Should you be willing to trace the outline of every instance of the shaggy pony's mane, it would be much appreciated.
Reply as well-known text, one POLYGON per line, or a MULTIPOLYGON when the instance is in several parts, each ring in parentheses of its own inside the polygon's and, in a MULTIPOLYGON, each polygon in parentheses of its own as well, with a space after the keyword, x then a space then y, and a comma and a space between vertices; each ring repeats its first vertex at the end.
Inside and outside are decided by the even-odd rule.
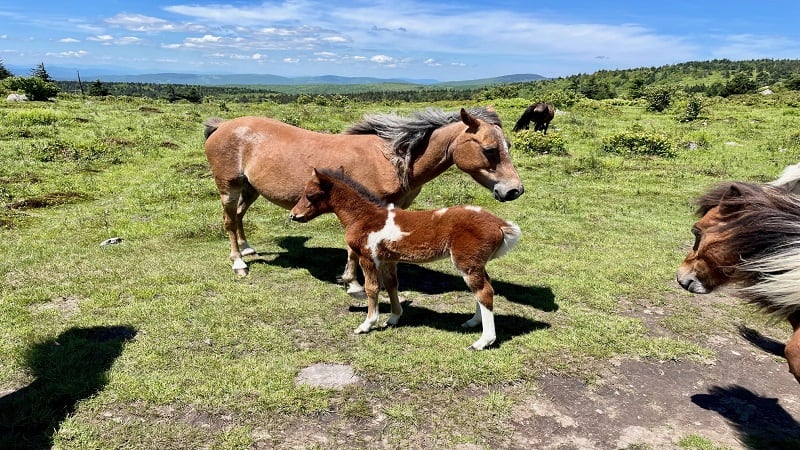
POLYGON ((741 263, 735 266, 731 278, 746 285, 741 290, 742 295, 753 304, 778 318, 783 318, 796 311, 800 311, 800 197, 789 193, 785 190, 771 186, 752 183, 723 183, 699 198, 697 213, 701 217, 713 208, 719 206, 720 219, 724 224, 714 231, 727 234, 724 244, 729 252, 740 255, 741 263))
MULTIPOLYGON (((390 142, 392 153, 389 155, 403 187, 408 188, 408 174, 413 156, 418 154, 417 150, 425 145, 427 139, 433 131, 449 124, 461 121, 460 111, 454 112, 445 112, 439 109, 429 108, 416 112, 412 117, 404 117, 394 113, 365 115, 362 120, 344 131, 345 134, 374 134, 390 142)), ((469 114, 488 123, 502 127, 502 122, 496 111, 484 107, 468 108, 469 114)))

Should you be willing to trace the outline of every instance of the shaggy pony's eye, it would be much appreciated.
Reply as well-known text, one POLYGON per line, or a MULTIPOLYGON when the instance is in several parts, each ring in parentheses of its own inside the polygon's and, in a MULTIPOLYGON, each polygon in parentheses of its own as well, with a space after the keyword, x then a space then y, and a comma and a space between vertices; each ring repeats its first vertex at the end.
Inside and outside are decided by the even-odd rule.
POLYGON ((700 229, 696 227, 692 227, 691 231, 692 233, 695 237, 695 241, 693 246, 693 250, 695 251, 699 248, 699 244, 701 240, 702 236, 700 229))

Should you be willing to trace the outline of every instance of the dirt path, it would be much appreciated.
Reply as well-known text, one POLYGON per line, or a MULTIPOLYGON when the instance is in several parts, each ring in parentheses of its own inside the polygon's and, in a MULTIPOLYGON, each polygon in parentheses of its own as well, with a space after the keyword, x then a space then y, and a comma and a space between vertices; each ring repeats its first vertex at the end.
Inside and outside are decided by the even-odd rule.
POLYGON ((745 328, 723 330, 707 338, 706 346, 716 351, 716 358, 703 364, 684 362, 653 363, 626 359, 613 360, 598 380, 587 386, 582 380, 546 375, 538 382, 541 392, 517 407, 514 415, 515 431, 510 440, 499 445, 506 448, 555 449, 607 449, 630 448, 677 449, 679 439, 694 434, 731 449, 800 449, 800 386, 788 370, 782 355, 784 343, 745 328))

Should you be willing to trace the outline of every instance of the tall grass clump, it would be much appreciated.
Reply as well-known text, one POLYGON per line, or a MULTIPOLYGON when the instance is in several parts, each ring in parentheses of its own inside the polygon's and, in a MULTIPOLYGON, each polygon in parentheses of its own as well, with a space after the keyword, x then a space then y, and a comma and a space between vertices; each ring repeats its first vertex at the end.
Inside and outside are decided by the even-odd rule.
POLYGON ((642 131, 628 131, 614 134, 604 140, 601 149, 606 152, 630 156, 644 156, 675 157, 675 152, 673 146, 667 137, 661 134, 642 131))
POLYGON ((514 148, 519 150, 524 153, 531 154, 549 154, 559 156, 567 156, 568 152, 566 148, 566 144, 564 139, 560 134, 554 133, 547 135, 531 130, 523 130, 515 134, 514 144, 514 148))

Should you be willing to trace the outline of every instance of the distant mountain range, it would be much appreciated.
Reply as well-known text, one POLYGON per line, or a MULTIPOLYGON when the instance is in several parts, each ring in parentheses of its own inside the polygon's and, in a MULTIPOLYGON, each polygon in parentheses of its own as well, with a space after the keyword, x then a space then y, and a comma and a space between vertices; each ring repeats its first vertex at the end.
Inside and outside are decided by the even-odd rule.
MULTIPOLYGON (((547 78, 537 74, 518 74, 482 79, 444 82, 433 79, 414 79, 394 78, 388 79, 369 77, 346 77, 330 75, 319 76, 287 77, 269 74, 203 74, 181 73, 125 74, 121 74, 118 69, 80 69, 57 66, 44 66, 50 76, 59 81, 76 81, 79 73, 82 80, 88 82, 99 80, 106 82, 120 82, 217 86, 230 85, 285 85, 289 86, 310 85, 347 85, 384 84, 388 83, 397 84, 455 87, 462 87, 543 80, 547 78)), ((6 69, 19 76, 28 76, 32 68, 6 65, 6 69)))

